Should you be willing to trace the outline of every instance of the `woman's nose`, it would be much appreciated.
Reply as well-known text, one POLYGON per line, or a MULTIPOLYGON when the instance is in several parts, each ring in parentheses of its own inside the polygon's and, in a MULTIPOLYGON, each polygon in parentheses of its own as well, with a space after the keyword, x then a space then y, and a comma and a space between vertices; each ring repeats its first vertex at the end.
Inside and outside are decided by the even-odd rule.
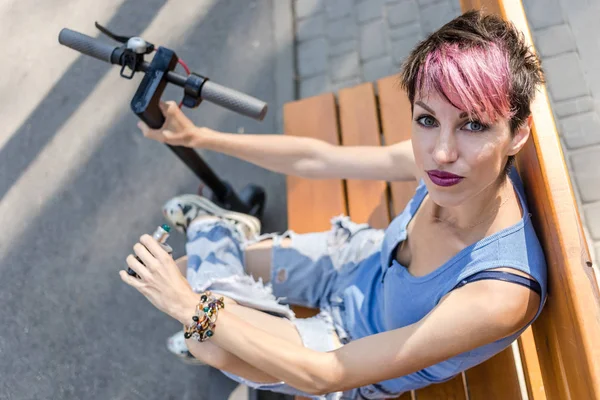
POLYGON ((439 164, 446 164, 455 162, 458 156, 456 145, 456 141, 453 132, 447 132, 441 131, 437 139, 436 144, 433 151, 433 157, 435 161, 439 164))

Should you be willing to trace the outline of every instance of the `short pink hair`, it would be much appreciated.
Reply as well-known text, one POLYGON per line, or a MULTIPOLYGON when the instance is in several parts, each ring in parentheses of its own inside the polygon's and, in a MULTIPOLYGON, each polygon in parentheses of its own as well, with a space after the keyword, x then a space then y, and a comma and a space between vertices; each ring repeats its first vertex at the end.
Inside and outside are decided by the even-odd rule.
POLYGON ((544 83, 544 76, 539 58, 525 40, 522 33, 512 24, 495 15, 487 15, 479 11, 471 10, 450 21, 418 44, 412 51, 403 64, 400 79, 401 87, 406 90, 410 103, 414 105, 416 95, 425 96, 432 91, 438 93, 459 109, 468 113, 471 118, 479 120, 484 123, 494 122, 499 118, 508 118, 512 134, 525 122, 531 113, 530 107, 539 84, 544 83))
POLYGON ((514 114, 510 102, 510 70, 507 52, 501 49, 497 44, 493 43, 486 47, 480 46, 461 49, 458 43, 445 43, 428 54, 417 75, 417 84, 416 91, 419 96, 425 96, 433 90, 444 97, 457 108, 466 112, 471 119, 476 119, 484 123, 492 123, 499 118, 511 119, 514 114))

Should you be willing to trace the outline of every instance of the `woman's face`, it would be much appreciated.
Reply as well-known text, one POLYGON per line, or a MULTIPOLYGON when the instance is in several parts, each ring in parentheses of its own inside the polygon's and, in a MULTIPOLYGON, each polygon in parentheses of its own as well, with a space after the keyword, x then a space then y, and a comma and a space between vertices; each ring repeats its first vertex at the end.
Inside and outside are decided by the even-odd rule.
POLYGON ((469 120, 466 113, 456 108, 437 93, 432 93, 425 97, 416 96, 414 106, 412 126, 412 142, 416 165, 427 187, 432 200, 441 207, 454 207, 473 197, 498 182, 509 156, 516 154, 525 143, 530 129, 520 128, 513 138, 510 132, 508 119, 500 119, 489 125, 479 121, 469 120))

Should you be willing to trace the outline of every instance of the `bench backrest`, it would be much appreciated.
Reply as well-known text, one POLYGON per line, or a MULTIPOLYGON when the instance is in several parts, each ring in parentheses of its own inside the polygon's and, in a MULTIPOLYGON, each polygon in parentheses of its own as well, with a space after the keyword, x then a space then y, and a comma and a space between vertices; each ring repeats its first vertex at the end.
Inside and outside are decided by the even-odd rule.
MULTIPOLYGON (((522 399, 525 395, 530 399, 600 399, 600 300, 577 207, 546 92, 544 87, 533 105, 533 130, 531 138, 517 158, 517 168, 526 188, 530 209, 549 264, 549 297, 545 310, 537 321, 519 339, 514 345, 486 362, 445 383, 430 386, 413 393, 419 399, 522 399)), ((411 121, 410 108, 406 95, 399 89, 396 77, 388 77, 378 81, 340 90, 337 95, 330 93, 289 103, 284 106, 284 134, 319 138, 333 144, 354 145, 378 145, 395 143, 409 138, 411 121)), ((288 225, 297 232, 321 231, 330 229, 329 221, 332 216, 346 214, 357 222, 368 222, 375 227, 382 228, 401 211, 414 192, 416 182, 386 182, 327 180, 311 180, 288 176, 288 225)), ((531 44, 531 37, 520 0, 494 1, 460 1, 464 11, 475 7, 498 13, 521 29, 531 44)), ((403 400, 411 399, 411 394, 404 394, 403 400)))

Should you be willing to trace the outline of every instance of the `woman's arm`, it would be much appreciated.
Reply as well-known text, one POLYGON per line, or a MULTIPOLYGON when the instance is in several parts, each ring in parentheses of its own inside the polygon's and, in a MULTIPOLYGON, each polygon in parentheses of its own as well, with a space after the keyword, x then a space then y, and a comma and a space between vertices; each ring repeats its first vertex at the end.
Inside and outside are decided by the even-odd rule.
MULTIPOLYGON (((313 394, 320 394, 346 390, 406 375, 512 334, 520 329, 531 320, 537 311, 540 299, 538 295, 526 288, 502 281, 481 281, 469 284, 452 292, 443 299, 436 308, 420 321, 409 326, 356 340, 337 350, 327 353, 318 352, 290 343, 252 325, 224 310, 219 312, 218 327, 213 338, 214 343, 254 366, 300 390, 313 394)), ((191 311, 180 312, 178 319, 184 322, 191 318, 191 311)))
POLYGON ((209 135, 205 135, 198 146, 239 158, 278 173, 315 179, 352 179, 398 181, 415 180, 415 169, 411 143, 409 140, 390 146, 338 146, 313 138, 271 134, 245 135, 213 132, 209 135))
POLYGON ((187 118, 174 102, 160 103, 161 109, 166 118, 165 123, 160 129, 151 129, 140 121, 138 125, 146 137, 172 145, 207 149, 229 155, 241 159, 278 173, 315 179, 354 179, 396 181, 415 180, 415 164, 410 140, 388 146, 338 146, 313 138, 274 134, 235 134, 218 132, 208 128, 195 126, 193 122, 187 118))

